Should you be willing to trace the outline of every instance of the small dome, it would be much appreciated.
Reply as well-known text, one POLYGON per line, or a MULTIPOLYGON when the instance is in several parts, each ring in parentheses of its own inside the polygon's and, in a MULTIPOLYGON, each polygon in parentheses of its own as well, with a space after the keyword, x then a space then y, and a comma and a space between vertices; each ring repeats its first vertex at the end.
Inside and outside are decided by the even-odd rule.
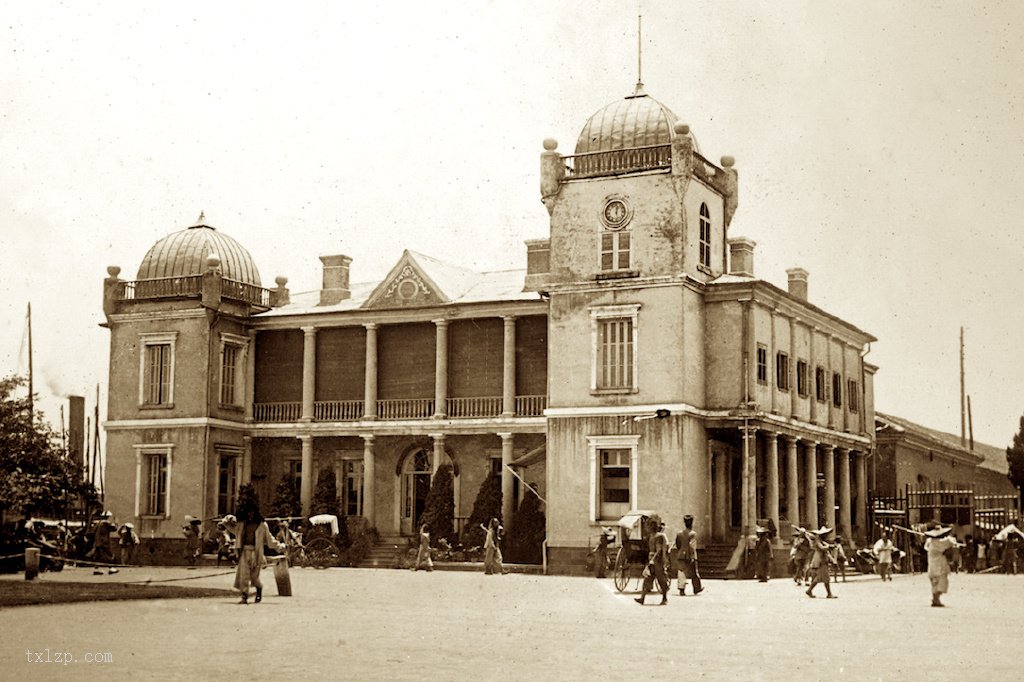
POLYGON ((262 286, 258 270, 249 252, 234 239, 203 223, 201 217, 200 223, 162 238, 147 252, 139 268, 137 278, 139 280, 204 274, 208 266, 208 259, 211 255, 219 258, 221 271, 224 278, 252 285, 262 286))
POLYGON ((674 128, 678 118, 671 110, 645 93, 640 83, 634 94, 623 99, 612 102, 592 115, 580 133, 575 150, 575 154, 612 151, 641 147, 670 144, 676 134, 674 128))

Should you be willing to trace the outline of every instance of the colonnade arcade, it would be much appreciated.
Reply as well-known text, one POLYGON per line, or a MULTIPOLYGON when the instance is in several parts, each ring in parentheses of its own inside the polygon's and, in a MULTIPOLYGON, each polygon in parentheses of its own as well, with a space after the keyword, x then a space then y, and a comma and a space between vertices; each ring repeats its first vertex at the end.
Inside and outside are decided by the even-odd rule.
MULTIPOLYGON (((406 501, 400 498, 408 494, 413 509, 416 505, 415 490, 408 487, 407 474, 415 470, 416 475, 436 473, 441 464, 448 463, 453 465, 455 476, 459 475, 460 467, 468 465, 490 465, 489 458, 471 462, 465 461, 466 455, 480 457, 475 453, 454 452, 449 445, 450 437, 469 435, 494 436, 500 440, 500 451, 503 524, 509 527, 514 510, 514 458, 517 434, 526 437, 526 433, 503 432, 475 433, 427 433, 423 439, 413 438, 424 444, 405 447, 398 457, 393 490, 380 490, 382 481, 389 479, 379 471, 380 457, 377 450, 382 440, 395 437, 409 442, 410 435, 384 430, 381 434, 371 433, 348 433, 332 435, 357 436, 362 443, 361 473, 361 515, 370 526, 386 532, 393 524, 395 532, 410 534, 414 532, 415 518, 408 518, 406 501), (395 496, 394 519, 381 518, 376 507, 381 494, 395 496), (420 453, 429 455, 420 459, 429 462, 429 472, 411 462, 420 453)), ((306 474, 316 471, 314 453, 314 435, 299 434, 292 436, 274 435, 270 440, 298 440, 301 460, 300 499, 303 516, 308 516, 311 508, 315 475, 306 474)), ((245 435, 241 458, 240 482, 253 481, 253 437, 245 435)), ((456 484, 454 502, 459 506, 460 488, 456 484)), ((345 460, 332 461, 337 473, 345 460)), ((475 487, 472 491, 460 490, 463 495, 477 493, 475 487)), ((388 458, 383 465, 388 466, 393 458, 388 458)))
POLYGON ((800 433, 751 421, 747 426, 709 429, 709 464, 711 485, 710 508, 712 538, 716 541, 730 541, 738 534, 751 535, 759 520, 772 522, 777 529, 779 541, 791 538, 791 524, 816 529, 823 525, 833 529, 836 537, 863 544, 866 540, 866 505, 868 497, 867 459, 870 451, 870 440, 865 436, 843 433, 800 433))

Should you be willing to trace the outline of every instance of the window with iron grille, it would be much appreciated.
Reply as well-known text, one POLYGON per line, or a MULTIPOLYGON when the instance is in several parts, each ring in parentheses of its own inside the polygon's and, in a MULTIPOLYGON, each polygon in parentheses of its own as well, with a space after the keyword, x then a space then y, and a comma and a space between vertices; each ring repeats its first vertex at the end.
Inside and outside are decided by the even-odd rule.
POLYGON ((798 360, 796 368, 797 388, 798 395, 805 398, 808 394, 808 366, 806 361, 798 360))
POLYGON ((143 393, 143 405, 165 405, 171 403, 171 373, 172 347, 170 343, 145 344, 145 375, 143 393))
POLYGON ((776 380, 777 386, 779 390, 788 391, 790 386, 789 365, 789 357, 787 353, 779 351, 776 356, 776 371, 777 375, 776 380))
POLYGON ((757 382, 761 384, 767 384, 767 375, 768 371, 767 358, 767 346, 758 343, 756 351, 756 372, 757 382))
POLYGON ((630 231, 623 229, 616 230, 604 229, 601 234, 601 250, 600 259, 602 271, 621 271, 630 269, 630 231))
POLYGON ((633 324, 630 318, 620 318, 616 319, 604 319, 599 322, 598 355, 598 389, 628 389, 634 386, 633 367, 633 324))
POLYGON ((700 265, 709 268, 711 263, 711 222, 710 213, 706 203, 702 203, 700 207, 700 233, 699 237, 700 259, 700 265))
POLYGON ((147 483, 143 513, 152 516, 166 516, 168 511, 167 499, 168 487, 168 478, 167 455, 159 452, 159 454, 147 454, 146 459, 146 479, 147 483))
POLYGON ((224 344, 222 349, 221 366, 221 385, 220 404, 225 405, 239 405, 241 401, 238 389, 238 378, 241 372, 238 366, 241 355, 241 348, 234 344, 224 344))

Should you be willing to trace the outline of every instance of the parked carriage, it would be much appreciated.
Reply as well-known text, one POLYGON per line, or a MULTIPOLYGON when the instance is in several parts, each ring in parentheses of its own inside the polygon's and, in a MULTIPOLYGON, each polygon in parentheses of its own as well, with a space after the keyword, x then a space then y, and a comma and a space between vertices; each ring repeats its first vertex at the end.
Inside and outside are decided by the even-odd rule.
POLYGON ((649 521, 651 517, 657 516, 655 511, 633 510, 620 518, 616 525, 619 548, 615 559, 613 576, 616 589, 623 593, 632 581, 635 590, 639 590, 644 568, 648 565, 649 541, 654 532, 649 521))
POLYGON ((326 514, 321 514, 309 517, 307 528, 303 541, 303 549, 305 564, 316 568, 324 568, 340 566, 342 554, 341 549, 337 544, 337 538, 339 534, 339 519, 336 515, 326 514))

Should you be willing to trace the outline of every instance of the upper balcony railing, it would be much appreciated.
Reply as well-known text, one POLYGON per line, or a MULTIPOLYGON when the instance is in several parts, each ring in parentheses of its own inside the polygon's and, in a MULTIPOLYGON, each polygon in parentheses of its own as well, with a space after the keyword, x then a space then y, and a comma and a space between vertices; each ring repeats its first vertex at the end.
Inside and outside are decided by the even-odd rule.
MULTIPOLYGON (((147 279, 121 282, 119 301, 136 301, 175 298, 186 298, 203 296, 203 275, 198 275, 147 279)), ((221 296, 226 299, 247 303, 256 307, 269 308, 271 290, 262 287, 225 278, 222 279, 221 296)))
POLYGON ((590 152, 562 157, 566 170, 566 177, 570 179, 616 175, 647 170, 671 170, 672 160, 671 144, 638 147, 611 151, 590 152))
MULTIPOLYGON (((378 400, 376 415, 378 419, 399 420, 429 419, 434 415, 434 399, 394 399, 390 400, 378 400)), ((447 416, 454 419, 500 417, 504 403, 501 397, 475 397, 471 398, 449 398, 446 402, 447 416)), ((360 421, 364 416, 364 402, 360 400, 342 401, 315 401, 313 420, 330 422, 360 421)), ((302 416, 302 401, 285 402, 254 403, 253 416, 255 422, 280 423, 298 422, 302 416)), ((515 417, 538 417, 543 415, 547 400, 546 395, 527 395, 515 397, 515 417)))

